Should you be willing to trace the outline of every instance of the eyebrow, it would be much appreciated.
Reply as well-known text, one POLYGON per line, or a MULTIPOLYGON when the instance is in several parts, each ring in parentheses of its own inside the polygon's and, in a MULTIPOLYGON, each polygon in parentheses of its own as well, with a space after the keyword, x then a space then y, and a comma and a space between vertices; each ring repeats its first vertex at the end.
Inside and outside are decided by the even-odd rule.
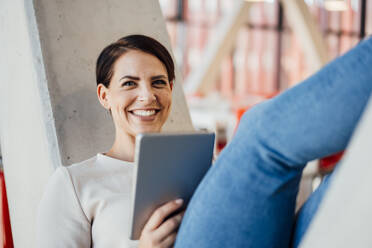
MULTIPOLYGON (((124 79, 139 80, 141 79, 138 77, 133 76, 129 75, 125 75, 127 76, 122 76, 124 77, 120 78, 119 82, 120 81, 124 79)), ((152 75, 151 80, 163 79, 167 79, 167 77, 163 75, 155 75, 157 76, 153 76, 152 75)))
POLYGON ((138 77, 127 75, 126 76, 122 76, 124 77, 120 78, 119 82, 120 81, 124 79, 138 80, 141 78, 138 77))
POLYGON ((162 79, 167 79, 167 77, 163 75, 159 75, 151 77, 151 80, 162 79))

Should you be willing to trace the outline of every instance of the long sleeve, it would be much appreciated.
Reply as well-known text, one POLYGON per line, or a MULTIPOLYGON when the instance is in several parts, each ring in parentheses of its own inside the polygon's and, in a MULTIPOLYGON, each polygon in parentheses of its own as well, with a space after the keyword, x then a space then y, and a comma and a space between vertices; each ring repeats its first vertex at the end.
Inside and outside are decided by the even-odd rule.
POLYGON ((37 221, 37 247, 42 248, 78 248, 86 248, 91 247, 91 225, 81 206, 69 174, 66 168, 61 167, 53 174, 48 183, 44 194, 39 206, 37 221))

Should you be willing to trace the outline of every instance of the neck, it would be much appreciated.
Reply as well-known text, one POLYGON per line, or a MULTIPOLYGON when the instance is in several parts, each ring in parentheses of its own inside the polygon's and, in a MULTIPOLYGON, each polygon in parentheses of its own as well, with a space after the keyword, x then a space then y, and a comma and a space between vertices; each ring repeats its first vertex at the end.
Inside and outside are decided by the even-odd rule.
POLYGON ((130 136, 129 134, 117 131, 115 137, 115 141, 113 145, 110 150, 106 153, 106 155, 111 157, 125 161, 132 162, 134 161, 135 143, 135 138, 134 136, 130 136))

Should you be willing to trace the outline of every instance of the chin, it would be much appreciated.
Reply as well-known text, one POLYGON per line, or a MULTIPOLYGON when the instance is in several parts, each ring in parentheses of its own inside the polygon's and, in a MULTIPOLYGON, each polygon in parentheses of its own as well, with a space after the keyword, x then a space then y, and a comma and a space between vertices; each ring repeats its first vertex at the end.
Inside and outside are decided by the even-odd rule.
POLYGON ((136 134, 147 133, 157 133, 161 132, 161 129, 159 128, 155 128, 151 127, 153 128, 141 128, 136 130, 135 132, 136 134))

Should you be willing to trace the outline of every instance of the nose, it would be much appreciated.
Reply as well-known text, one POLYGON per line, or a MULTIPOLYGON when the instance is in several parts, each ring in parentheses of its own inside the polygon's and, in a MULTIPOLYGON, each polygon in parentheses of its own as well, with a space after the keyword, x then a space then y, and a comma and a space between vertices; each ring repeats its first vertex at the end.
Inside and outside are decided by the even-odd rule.
POLYGON ((139 101, 144 102, 152 102, 156 100, 156 97, 151 87, 150 87, 145 86, 141 87, 139 94, 137 98, 139 101))

